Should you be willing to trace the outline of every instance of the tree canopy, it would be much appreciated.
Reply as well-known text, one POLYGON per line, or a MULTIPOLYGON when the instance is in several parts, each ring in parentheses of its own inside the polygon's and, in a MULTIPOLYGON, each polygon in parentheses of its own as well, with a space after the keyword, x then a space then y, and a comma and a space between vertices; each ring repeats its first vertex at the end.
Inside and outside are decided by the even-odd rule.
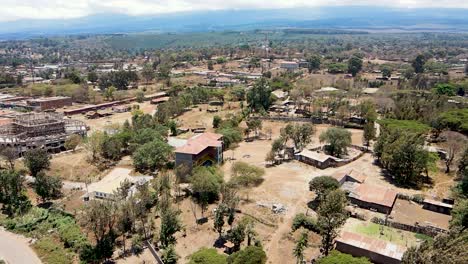
POLYGON ((347 154, 347 149, 351 144, 351 132, 345 129, 333 127, 328 129, 320 135, 320 142, 326 142, 325 150, 332 156, 340 157, 345 154, 347 154))

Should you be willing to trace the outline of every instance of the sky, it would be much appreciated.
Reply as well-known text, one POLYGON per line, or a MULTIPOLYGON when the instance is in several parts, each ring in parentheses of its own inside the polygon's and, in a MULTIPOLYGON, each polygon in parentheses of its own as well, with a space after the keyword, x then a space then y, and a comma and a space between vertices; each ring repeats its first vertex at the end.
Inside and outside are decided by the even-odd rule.
POLYGON ((63 19, 76 18, 99 13, 117 13, 137 16, 140 15, 153 15, 185 11, 216 10, 231 9, 286 8, 309 7, 314 7, 338 5, 363 5, 372 6, 376 5, 393 7, 398 8, 468 8, 468 0, 381 0, 377 1, 373 0, 0 0, 0 21, 13 21, 23 19, 63 19))

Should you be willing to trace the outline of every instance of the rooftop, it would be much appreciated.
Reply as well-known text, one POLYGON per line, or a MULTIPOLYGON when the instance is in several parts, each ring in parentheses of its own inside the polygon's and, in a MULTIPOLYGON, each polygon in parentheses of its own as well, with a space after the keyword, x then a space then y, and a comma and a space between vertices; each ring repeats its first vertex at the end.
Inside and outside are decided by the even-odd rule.
POLYGON ((296 155, 300 155, 316 161, 323 162, 329 159, 338 160, 340 160, 339 159, 319 151, 313 151, 305 149, 303 151, 296 155))
POLYGON ((337 240, 339 242, 359 248, 364 249, 368 251, 377 253, 394 259, 401 260, 406 249, 405 247, 388 242, 381 240, 368 237, 359 234, 343 231, 337 240))
POLYGON ((203 133, 195 136, 189 139, 186 144, 182 146, 177 148, 175 151, 177 153, 182 153, 196 155, 203 151, 204 150, 208 147, 221 147, 222 145, 222 135, 220 134, 210 133, 206 132, 208 133, 203 133))
POLYGON ((353 184, 353 186, 346 186, 350 192, 349 196, 356 199, 366 202, 391 207, 396 199, 397 195, 397 192, 391 189, 383 187, 377 185, 373 185, 364 183, 365 184, 353 184))

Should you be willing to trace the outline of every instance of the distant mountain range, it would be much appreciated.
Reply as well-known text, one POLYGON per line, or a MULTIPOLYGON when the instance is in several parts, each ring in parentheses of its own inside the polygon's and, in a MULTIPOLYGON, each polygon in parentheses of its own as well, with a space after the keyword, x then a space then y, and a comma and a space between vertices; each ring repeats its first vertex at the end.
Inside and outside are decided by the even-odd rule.
POLYGON ((232 10, 187 12, 153 16, 132 16, 117 14, 99 14, 75 19, 59 20, 22 20, 11 22, 0 22, 0 39, 18 39, 45 36, 81 34, 107 34, 145 32, 195 32, 233 30, 268 29, 281 28, 306 28, 355 29, 373 31, 433 31, 456 32, 468 32, 468 9, 400 9, 380 7, 358 6, 341 6, 339 7, 323 7, 298 9, 246 10, 232 10))

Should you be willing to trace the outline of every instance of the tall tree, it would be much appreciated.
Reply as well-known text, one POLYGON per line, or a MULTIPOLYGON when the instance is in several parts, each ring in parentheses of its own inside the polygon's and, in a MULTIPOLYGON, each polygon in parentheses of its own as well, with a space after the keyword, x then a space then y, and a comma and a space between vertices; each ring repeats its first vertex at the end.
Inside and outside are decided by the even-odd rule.
POLYGON ((353 57, 349 59, 348 64, 348 73, 352 74, 353 78, 354 77, 362 70, 363 62, 361 58, 357 56, 353 56, 353 57))
POLYGON ((302 264, 304 261, 304 252, 305 250, 308 246, 308 235, 307 231, 303 231, 305 232, 302 232, 299 238, 296 242, 296 244, 293 250, 293 253, 296 258, 296 263, 298 264, 302 264))
POLYGON ((180 258, 177 254, 173 245, 170 245, 164 250, 161 256, 162 261, 163 259, 164 264, 177 264, 179 258, 180 258))
POLYGON ((317 224, 320 232, 319 232, 322 237, 322 242, 321 251, 326 257, 334 245, 334 241, 338 234, 338 230, 345 222, 347 218, 347 213, 345 209, 347 202, 346 197, 344 192, 338 189, 337 190, 331 191, 326 198, 320 205, 318 209, 318 213, 317 224))
POLYGON ((247 246, 247 247, 229 256, 227 262, 229 264, 265 264, 267 260, 267 257, 265 252, 262 247, 256 246, 247 246))
POLYGON ((332 127, 328 129, 320 135, 320 142, 326 142, 325 150, 332 156, 340 157, 347 153, 347 149, 351 144, 351 133, 345 129, 332 127))
POLYGON ((321 58, 317 55, 312 55, 307 58, 308 68, 308 72, 311 73, 316 71, 320 69, 321 63, 321 58))
POLYGON ((159 239, 163 247, 166 248, 170 245, 174 245, 176 241, 174 234, 182 230, 183 227, 180 218, 180 211, 175 209, 171 207, 169 207, 162 212, 161 213, 161 226, 159 239))
POLYGON ((135 168, 140 171, 151 171, 153 172, 157 169, 161 169, 169 160, 172 154, 172 147, 167 143, 158 139, 156 139, 139 147, 135 151, 132 156, 134 163, 135 168))
POLYGON ((49 176, 47 175, 42 171, 37 174, 33 187, 34 186, 35 193, 41 197, 43 202, 45 202, 51 199, 59 198, 62 194, 61 190, 62 186, 62 182, 59 177, 49 176))
POLYGON ((141 73, 146 82, 146 86, 148 85, 150 81, 154 79, 155 73, 155 72, 151 65, 147 64, 145 64, 141 73))
POLYGON ((202 216, 207 208, 208 204, 215 201, 219 198, 219 194, 223 180, 223 176, 221 172, 217 168, 213 167, 198 167, 193 170, 193 175, 190 180, 192 187, 193 195, 195 200, 202 210, 202 216))
POLYGON ((425 56, 421 54, 419 54, 412 63, 412 67, 413 67, 415 73, 418 74, 423 73, 424 71, 424 66, 427 60, 425 56))
POLYGON ((364 125, 363 139, 365 146, 369 146, 371 141, 375 139, 376 138, 376 134, 375 123, 373 122, 366 122, 364 125))
POLYGON ((271 104, 271 89, 268 82, 266 78, 262 78, 256 82, 253 87, 253 88, 248 91, 247 96, 247 104, 248 102, 250 108, 258 112, 260 112, 268 110, 271 104))
POLYGON ((310 191, 314 191, 316 195, 316 200, 320 202, 322 202, 327 196, 330 192, 339 188, 340 186, 339 182, 334 178, 329 176, 320 176, 312 179, 309 183, 309 187, 310 191))
POLYGON ((50 157, 48 153, 44 150, 42 149, 34 149, 27 151, 24 155, 24 162, 26 167, 27 167, 31 174, 31 176, 36 177, 40 171, 45 170, 47 170, 50 166, 50 157))
POLYGON ((16 171, 10 170, 0 170, 0 202, 2 205, 2 210, 7 216, 12 216, 16 213, 24 213, 32 206, 26 194, 24 183, 24 177, 16 171))

